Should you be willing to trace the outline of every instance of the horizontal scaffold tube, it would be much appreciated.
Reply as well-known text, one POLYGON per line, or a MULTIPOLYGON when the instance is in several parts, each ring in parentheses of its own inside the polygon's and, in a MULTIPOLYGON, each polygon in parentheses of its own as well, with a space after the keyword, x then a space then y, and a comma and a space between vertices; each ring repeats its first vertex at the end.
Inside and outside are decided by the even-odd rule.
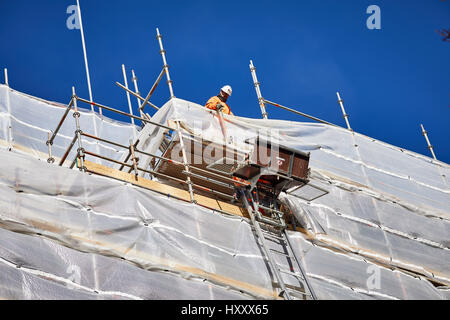
MULTIPOLYGON (((190 169, 220 178, 235 184, 240 184, 238 185, 246 186, 250 184, 248 183, 239 181, 226 177, 220 175, 191 165, 188 165, 190 169)), ((167 158, 149 153, 140 150, 135 147, 134 152, 139 153, 165 161, 178 165, 184 165, 183 163, 178 161, 167 158)), ((81 135, 90 138, 126 149, 130 147, 108 140, 86 133, 82 132, 81 135)), ((121 170, 124 166, 129 158, 128 156, 125 161, 120 163, 122 165, 121 170)))
MULTIPOLYGON (((137 98, 143 101, 147 100, 138 94, 134 92, 128 88, 125 87, 125 86, 118 82, 116 82, 117 85, 129 93, 133 95, 137 98)), ((157 110, 161 109, 160 108, 156 106, 149 101, 145 102, 157 110)), ((137 109, 140 111, 142 111, 144 104, 143 104, 137 109)))
POLYGON ((265 99, 264 98, 264 102, 280 108, 291 112, 305 117, 318 122, 333 126, 338 127, 337 125, 331 123, 309 115, 298 111, 281 105, 274 102, 269 101, 265 99))
MULTIPOLYGON (((100 155, 92 152, 86 151, 83 152, 87 155, 88 155, 99 158, 103 160, 112 162, 125 166, 129 168, 133 168, 133 165, 129 164, 100 155)), ((185 184, 189 184, 186 181, 164 174, 152 170, 148 170, 138 167, 137 168, 138 170, 144 172, 151 174, 158 175, 166 178, 172 180, 185 184)), ((205 187, 191 183, 192 187, 193 187, 197 189, 209 192, 225 197, 232 199, 234 197, 214 190, 210 188, 205 187)))
POLYGON ((104 109, 114 112, 119 114, 137 119, 147 123, 151 124, 170 130, 174 130, 174 129, 169 127, 152 121, 136 116, 130 114, 113 108, 109 107, 93 102, 91 102, 82 98, 78 97, 76 97, 76 99, 82 102, 104 109))

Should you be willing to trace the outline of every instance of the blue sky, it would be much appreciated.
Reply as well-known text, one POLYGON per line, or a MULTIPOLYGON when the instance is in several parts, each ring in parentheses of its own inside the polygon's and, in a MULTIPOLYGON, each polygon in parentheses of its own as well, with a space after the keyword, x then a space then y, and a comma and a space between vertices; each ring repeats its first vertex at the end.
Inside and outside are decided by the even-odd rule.
MULTIPOLYGON (((425 141, 420 131, 420 122, 427 129, 438 159, 450 164, 450 43, 442 41, 436 30, 450 27, 450 1, 433 0, 413 1, 400 0, 342 1, 157 1, 80 0, 86 39, 94 101, 128 111, 126 96, 114 83, 123 81, 121 64, 125 64, 129 73, 134 69, 139 79, 140 92, 147 93, 162 68, 155 28, 161 28, 176 97, 203 104, 225 84, 230 84, 234 91, 229 103, 234 113, 241 116, 261 118, 248 66, 249 60, 253 59, 265 98, 340 125, 345 126, 336 96, 336 90, 341 93, 353 129, 368 136, 429 156, 425 141), (374 4, 381 8, 381 30, 370 30, 366 27, 367 7, 374 4)), ((0 1, 0 68, 8 68, 10 85, 15 89, 50 100, 66 102, 70 99, 71 87, 75 85, 79 96, 88 98, 80 31, 66 28, 67 8, 76 0, 0 1)), ((268 106, 269 118, 305 121, 302 117, 268 106)), ((170 97, 165 85, 158 89, 151 101, 160 106, 170 97)), ((136 111, 136 100, 132 100, 136 111)))

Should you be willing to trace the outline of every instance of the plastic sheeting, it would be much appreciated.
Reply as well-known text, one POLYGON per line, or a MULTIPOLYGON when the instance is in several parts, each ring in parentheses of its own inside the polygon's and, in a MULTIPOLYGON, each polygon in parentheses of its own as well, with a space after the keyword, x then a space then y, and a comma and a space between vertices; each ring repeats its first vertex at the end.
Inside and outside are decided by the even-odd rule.
MULTIPOLYGON (((278 143, 290 148, 307 152, 311 152, 310 166, 314 169, 324 171, 359 184, 382 194, 386 194, 404 201, 413 206, 419 207, 445 217, 449 218, 450 174, 450 166, 439 161, 435 161, 427 157, 393 146, 345 129, 317 123, 306 123, 276 120, 251 119, 224 115, 228 139, 231 145, 242 149, 249 148, 245 140, 259 136, 278 143)), ((217 143, 224 143, 223 134, 216 113, 191 102, 178 99, 172 99, 161 108, 152 120, 168 125, 169 121, 181 121, 190 133, 199 135, 217 143)), ((158 140, 154 138, 162 135, 165 130, 148 124, 143 130, 141 144, 145 144, 150 151, 154 151, 158 144, 158 140)))
POLYGON ((90 175, 38 161, 25 156, 3 151, 1 155, 0 206, 0 223, 2 228, 18 233, 52 239, 56 244, 45 241, 45 245, 30 246, 30 237, 1 237, 0 262, 22 265, 24 269, 38 270, 43 274, 51 274, 51 279, 57 282, 66 282, 69 265, 83 274, 78 284, 83 290, 103 292, 103 297, 108 298, 110 292, 122 292, 119 297, 162 298, 165 291, 173 286, 186 289, 170 297, 211 298, 237 298, 239 293, 244 298, 273 298, 273 280, 267 269, 248 222, 240 218, 221 215, 196 205, 175 200, 168 201, 167 197, 141 188, 106 178, 90 175), (118 282, 109 274, 117 272, 117 278, 130 277, 135 268, 119 264, 123 260, 147 271, 133 281, 134 285, 118 282), (169 272, 173 277, 163 276, 153 283, 153 288, 148 288, 138 279, 148 277, 150 282, 160 272, 169 272), (82 255, 76 251, 87 252, 92 255, 82 255), (115 259, 105 259, 100 256, 108 256, 115 259), (196 292, 202 288, 205 293, 196 292), (207 290, 207 285, 215 288, 207 290), (68 251, 63 246, 73 249, 68 251), (213 290, 208 297, 208 290, 213 290))
MULTIPOLYGON (((193 299, 228 299, 273 298, 274 280, 267 267, 248 220, 219 214, 193 204, 183 202, 128 184, 51 165, 37 159, 47 160, 47 131, 55 129, 65 107, 33 98, 0 85, 0 134, 5 148, 0 154, 0 298, 19 299, 193 299)), ((242 149, 250 148, 245 139, 257 136, 268 137, 287 147, 311 153, 312 182, 330 193, 310 203, 288 195, 284 199, 308 233, 290 232, 289 237, 302 261, 314 290, 320 299, 447 299, 450 274, 449 237, 450 225, 448 165, 341 128, 319 124, 274 120, 248 119, 224 115, 229 143, 242 149), (442 288, 435 288, 428 279, 440 284, 442 288)), ((222 143, 223 134, 216 114, 196 104, 179 99, 171 99, 152 119, 166 125, 175 120, 180 121, 185 133, 198 135, 222 143)), ((133 134, 133 126, 83 111, 80 118, 82 130, 126 145, 133 134)), ((155 153, 166 130, 147 124, 140 133, 140 148, 155 153)), ((58 158, 63 154, 75 131, 74 121, 70 115, 55 141, 53 152, 58 158)), ((88 141, 85 148, 116 159, 123 159, 126 153, 112 146, 88 141)), ((285 276, 285 281, 292 285, 299 285, 294 278, 285 276)), ((276 258, 281 265, 288 265, 282 256, 276 258)), ((275 242, 269 246, 280 249, 275 242)))
POLYGON ((377 265, 367 261, 360 257, 350 255, 341 253, 325 248, 313 245, 307 241, 297 233, 290 232, 290 239, 292 240, 294 248, 300 253, 308 276, 312 281, 313 287, 318 288, 318 294, 320 299, 351 299, 355 298, 366 299, 387 299, 391 300, 402 299, 442 299, 444 296, 429 283, 409 275, 383 267, 377 265), (331 291, 325 287, 328 285, 335 288, 331 291), (379 279, 375 281, 375 276, 379 276, 379 279))
MULTIPOLYGON (((399 268, 404 268, 445 285, 450 284, 450 190, 448 186, 450 167, 446 164, 338 127, 309 123, 297 123, 286 121, 248 119, 224 115, 229 144, 240 149, 251 148, 244 140, 258 136, 268 139, 297 150, 311 152, 310 165, 312 169, 311 182, 329 191, 327 195, 311 202, 304 201, 291 195, 285 197, 298 218, 312 233, 342 249, 357 251, 363 256, 399 268)), ((153 118, 160 122, 181 121, 186 133, 204 137, 221 144, 225 139, 216 113, 193 103, 173 98, 153 118)), ((163 130, 148 125, 141 134, 151 133, 152 138, 162 134, 163 130)), ((157 144, 153 145, 149 138, 146 142, 148 150, 155 152, 157 144)), ((405 293, 399 298, 409 298, 405 293)))
MULTIPOLYGON (((48 156, 48 148, 46 144, 49 132, 53 133, 68 106, 56 103, 52 103, 20 93, 0 84, 0 139, 7 143, 8 148, 14 148, 19 151, 26 147, 26 151, 38 159, 47 160, 48 156)), ((129 139, 133 137, 133 130, 137 130, 134 126, 105 117, 101 117, 92 111, 81 108, 82 104, 78 103, 80 115, 80 128, 84 132, 111 140, 124 145, 129 145, 129 139)), ((76 127, 72 109, 67 116, 52 146, 53 157, 61 158, 67 149, 75 134, 76 127)), ((87 150, 115 159, 120 159, 128 150, 91 139, 83 137, 83 147, 87 150)), ((69 166, 75 157, 77 146, 74 146, 66 162, 69 166)), ((111 163, 93 157, 92 161, 102 164, 110 165, 111 163)))

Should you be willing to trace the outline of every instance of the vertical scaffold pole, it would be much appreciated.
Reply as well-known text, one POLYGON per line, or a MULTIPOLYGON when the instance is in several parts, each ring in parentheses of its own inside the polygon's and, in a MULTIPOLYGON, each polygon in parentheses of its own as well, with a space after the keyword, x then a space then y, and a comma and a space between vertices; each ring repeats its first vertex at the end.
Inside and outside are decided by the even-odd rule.
MULTIPOLYGON (((8 134, 7 138, 8 144, 8 148, 10 151, 13 147, 14 143, 13 144, 14 141, 12 133, 11 111, 10 96, 10 90, 8 90, 6 94, 6 104, 9 116, 7 117, 8 119, 8 134)), ((7 68, 4 68, 5 85, 9 88, 9 85, 8 72, 7 68)))
POLYGON ((74 112, 73 117, 74 115, 76 125, 76 129, 75 133, 77 137, 78 145, 77 156, 80 160, 80 171, 81 171, 85 172, 84 159, 85 156, 84 151, 82 144, 81 135, 80 123, 79 121, 80 113, 78 112, 77 103, 77 99, 75 89, 76 88, 72 87, 73 97, 74 112))
POLYGON ((260 84, 258 81, 256 74, 256 69, 253 64, 253 62, 254 61, 250 60, 250 65, 249 65, 253 80, 258 100, 260 106, 263 119, 268 119, 268 114, 266 111, 266 107, 264 102, 264 98, 262 96, 260 89, 260 84))
POLYGON ((187 175, 186 181, 188 185, 191 201, 193 204, 195 201, 193 192, 192 183, 190 177, 190 171, 187 159, 184 143, 180 126, 179 121, 176 121, 177 126, 177 130, 179 137, 180 141, 180 145, 182 152, 183 161, 185 169, 185 170, 188 174, 187 175))
MULTIPOLYGON (((131 101, 129 92, 127 90, 126 92, 128 105, 129 107, 129 111, 131 115, 135 115, 133 113, 131 101)), ((124 80, 125 87, 128 89, 128 83, 125 66, 126 65, 122 64, 122 69, 124 80)), ((130 117, 132 125, 133 125, 133 131, 134 139, 136 139, 136 134, 134 118, 132 117, 130 117)))
POLYGON ((421 125, 422 133, 424 136, 427 142, 428 147, 430 151, 431 152, 434 159, 434 160, 438 160, 437 159, 434 152, 433 147, 430 142, 428 137, 427 132, 424 128, 422 124, 421 125))
POLYGON ((48 151, 49 157, 47 160, 48 163, 54 163, 55 161, 55 160, 52 155, 52 144, 50 140, 51 138, 51 134, 52 133, 48 132, 48 139, 46 143, 48 147, 48 151))
POLYGON ((169 71, 169 67, 167 63, 165 54, 166 52, 163 47, 162 41, 162 37, 160 33, 158 28, 156 28, 157 34, 157 38, 159 43, 161 56, 162 56, 164 67, 163 65, 166 75, 167 79, 167 83, 169 87, 171 98, 171 99, 175 97, 173 91, 172 84, 173 82, 170 77, 169 71))
MULTIPOLYGON (((80 7, 79 0, 77 0, 78 13, 79 17, 80 29, 81 34, 83 51, 85 64, 86 74, 88 87, 90 99, 90 102, 93 102, 93 99, 91 85, 89 69, 87 55, 85 42, 84 31, 82 21, 81 9, 80 7)), ((99 110, 100 115, 102 115, 102 110, 100 107, 99 110)), ((95 106, 91 105, 91 110, 94 111, 94 107, 95 106)))
MULTIPOLYGON (((134 84, 136 94, 141 95, 139 91, 138 86, 137 80, 138 80, 135 74, 134 70, 132 70, 132 80, 134 84)), ((140 117, 143 118, 145 118, 143 113, 141 109, 141 104, 139 98, 137 98, 138 109, 140 113, 140 117)))
POLYGON ((9 87, 8 73, 7 68, 4 68, 5 84, 5 85, 9 87))
POLYGON ((343 103, 343 101, 340 96, 339 92, 337 92, 338 102, 341 108, 343 115, 344 118, 346 122, 348 130, 353 131, 349 123, 348 116, 348 115, 345 110, 343 103))
POLYGON ((129 150, 132 160, 133 165, 133 169, 135 173, 135 179, 138 180, 138 173, 139 175, 138 168, 138 163, 139 159, 135 156, 135 151, 134 147, 133 140, 130 139, 129 144, 129 150))

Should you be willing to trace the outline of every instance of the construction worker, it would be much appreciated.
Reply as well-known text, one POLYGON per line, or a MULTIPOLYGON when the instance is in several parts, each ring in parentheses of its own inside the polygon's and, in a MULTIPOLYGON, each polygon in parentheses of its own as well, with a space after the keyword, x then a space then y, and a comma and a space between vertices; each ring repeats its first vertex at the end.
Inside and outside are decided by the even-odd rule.
POLYGON ((227 85, 225 85, 225 86, 221 88, 219 95, 211 97, 206 104, 205 107, 214 110, 220 110, 225 114, 232 115, 231 109, 229 107, 226 103, 226 102, 228 98, 232 94, 232 90, 231 86, 227 85))

